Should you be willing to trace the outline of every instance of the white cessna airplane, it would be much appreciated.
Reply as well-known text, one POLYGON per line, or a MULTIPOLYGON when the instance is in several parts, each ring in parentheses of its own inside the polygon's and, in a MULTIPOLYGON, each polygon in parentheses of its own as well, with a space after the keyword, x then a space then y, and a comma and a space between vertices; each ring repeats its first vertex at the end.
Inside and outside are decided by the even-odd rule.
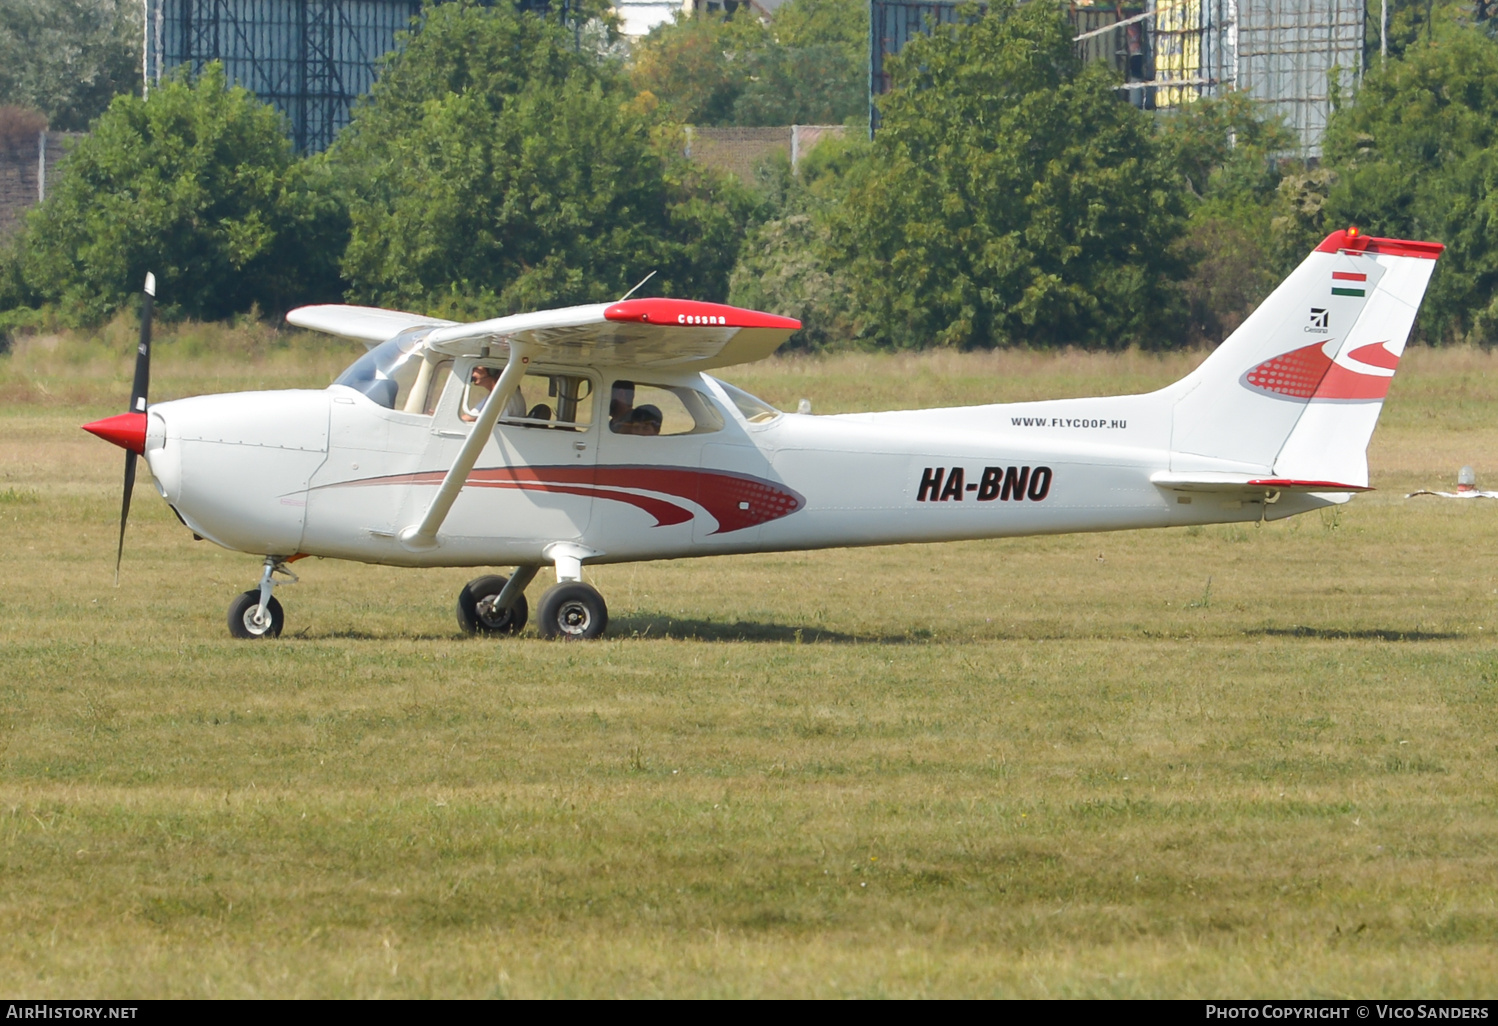
POLYGON ((145 456, 161 496, 194 535, 265 559, 260 583, 231 604, 228 627, 237 638, 275 637, 285 621, 273 589, 292 561, 311 555, 411 567, 514 565, 514 573, 475 578, 458 595, 458 620, 469 633, 514 634, 528 621, 525 589, 543 565, 554 566, 558 583, 542 597, 537 626, 544 637, 593 638, 607 627, 605 600, 581 578, 584 564, 743 553, 1277 519, 1339 502, 1368 487, 1366 448, 1442 245, 1366 237, 1352 228, 1331 234, 1191 375, 1150 394, 836 416, 785 413, 704 371, 767 357, 800 325, 796 320, 716 304, 670 299, 638 299, 530 313, 465 324, 400 312, 349 306, 308 306, 289 313, 290 323, 365 342, 372 348, 325 389, 218 394, 148 405, 149 301, 129 412, 85 427, 127 449, 121 548, 137 454, 145 456))

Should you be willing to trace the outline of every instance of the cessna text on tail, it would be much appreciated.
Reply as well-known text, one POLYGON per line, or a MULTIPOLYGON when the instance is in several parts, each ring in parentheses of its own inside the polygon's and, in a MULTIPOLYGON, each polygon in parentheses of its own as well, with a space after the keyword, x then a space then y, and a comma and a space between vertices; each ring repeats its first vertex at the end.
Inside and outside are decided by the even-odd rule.
POLYGON ((412 567, 514 566, 513 573, 478 577, 459 596, 459 622, 472 633, 515 633, 529 616, 524 590, 542 566, 554 566, 558 582, 542 599, 537 624, 545 636, 596 637, 607 625, 605 601, 580 576, 584 564, 754 552, 1277 519, 1339 502, 1368 487, 1366 448, 1441 248, 1435 243, 1369 238, 1351 229, 1331 234, 1217 350, 1186 378, 1150 394, 837 416, 786 414, 705 371, 767 357, 798 327, 795 320, 716 304, 667 299, 636 299, 459 324, 409 313, 347 306, 310 306, 288 314, 290 323, 365 342, 371 348, 326 389, 211 395, 147 405, 149 322, 144 322, 131 412, 86 426, 127 449, 126 514, 136 454, 145 456, 159 492, 189 530, 224 547, 265 557, 260 585, 234 600, 228 626, 239 637, 274 636, 284 623, 272 589, 292 561, 310 555, 412 567))

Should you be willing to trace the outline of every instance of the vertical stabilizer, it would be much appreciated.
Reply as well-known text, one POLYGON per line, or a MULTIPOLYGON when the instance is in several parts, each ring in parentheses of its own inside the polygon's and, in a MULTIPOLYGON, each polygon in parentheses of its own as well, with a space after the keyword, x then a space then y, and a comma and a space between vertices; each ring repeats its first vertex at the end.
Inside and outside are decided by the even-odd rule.
POLYGON ((1172 471, 1237 470, 1295 480, 1367 485, 1366 448, 1442 246, 1436 243, 1370 238, 1351 229, 1331 234, 1192 375, 1182 381, 1172 423, 1172 471))

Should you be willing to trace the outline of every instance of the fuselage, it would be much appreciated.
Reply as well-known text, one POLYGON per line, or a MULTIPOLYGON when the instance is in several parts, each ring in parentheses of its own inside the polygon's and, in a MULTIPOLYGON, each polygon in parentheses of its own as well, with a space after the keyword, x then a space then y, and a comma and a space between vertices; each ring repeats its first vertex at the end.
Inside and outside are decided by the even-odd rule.
POLYGON ((164 402, 150 407, 145 456, 163 496, 193 532, 233 550, 282 556, 301 554, 405 566, 481 566, 549 563, 548 547, 567 542, 595 563, 737 553, 1110 530, 1279 518, 1337 501, 1304 491, 1270 500, 1182 494, 1151 481, 1163 471, 1265 473, 1268 467, 1184 455, 1172 441, 1172 410, 1182 385, 1145 395, 836 416, 780 413, 705 374, 535 366, 525 378, 523 401, 496 426, 431 547, 403 543, 400 532, 420 520, 469 431, 472 360, 457 360, 387 392, 339 385, 322 390, 239 393, 164 402), (618 383, 629 384, 639 407, 665 408, 661 434, 634 433, 612 405, 618 383))

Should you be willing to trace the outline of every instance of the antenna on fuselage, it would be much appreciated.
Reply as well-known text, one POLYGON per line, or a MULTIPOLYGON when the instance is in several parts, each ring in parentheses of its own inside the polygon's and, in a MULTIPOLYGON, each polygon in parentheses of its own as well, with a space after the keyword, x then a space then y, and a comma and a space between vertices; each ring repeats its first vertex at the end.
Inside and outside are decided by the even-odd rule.
POLYGON ((627 299, 637 291, 653 277, 658 271, 652 270, 648 275, 622 296, 615 302, 622 302, 627 299))

